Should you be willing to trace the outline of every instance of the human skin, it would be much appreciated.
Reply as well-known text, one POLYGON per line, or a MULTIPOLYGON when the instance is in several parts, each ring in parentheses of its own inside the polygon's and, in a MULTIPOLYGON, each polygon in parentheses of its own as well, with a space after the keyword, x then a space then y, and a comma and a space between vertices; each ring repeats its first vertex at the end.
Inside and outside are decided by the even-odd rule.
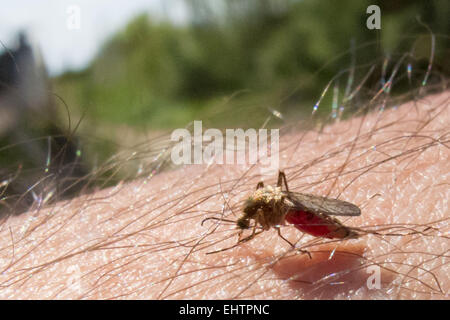
POLYGON ((280 139, 280 168, 285 171, 291 191, 308 193, 342 199, 358 205, 363 213, 358 217, 338 217, 345 225, 360 228, 358 239, 334 241, 304 235, 292 226, 282 226, 282 234, 301 249, 308 250, 311 256, 291 248, 273 229, 261 233, 253 239, 228 250, 211 254, 207 253, 233 246, 238 241, 237 226, 225 221, 211 220, 201 222, 208 217, 224 218, 235 221, 240 216, 243 203, 261 179, 267 184, 276 184, 276 172, 263 173, 259 166, 221 165, 190 165, 87 194, 3 220, 0 225, 0 299, 300 299, 404 299, 408 298, 447 299, 450 286, 448 265, 450 245, 448 234, 449 164, 450 92, 446 91, 407 103, 395 109, 377 110, 326 126, 323 130, 283 130, 280 139), (369 278, 379 270, 380 288, 368 285, 369 278), (368 234, 376 229, 379 234, 368 234))

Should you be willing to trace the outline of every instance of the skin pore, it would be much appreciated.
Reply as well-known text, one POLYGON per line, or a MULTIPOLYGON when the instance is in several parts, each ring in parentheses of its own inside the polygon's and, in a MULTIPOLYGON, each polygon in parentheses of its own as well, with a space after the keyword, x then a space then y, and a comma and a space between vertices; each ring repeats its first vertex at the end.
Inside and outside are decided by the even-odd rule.
POLYGON ((368 233, 357 239, 338 241, 310 237, 287 225, 281 228, 283 236, 311 255, 294 250, 271 229, 232 249, 213 254, 206 253, 235 245, 238 239, 238 230, 231 222, 215 220, 201 222, 209 216, 236 221, 240 216, 243 203, 259 182, 275 185, 277 171, 266 172, 259 166, 223 165, 191 165, 88 194, 3 220, 0 224, 0 298, 5 299, 324 299, 447 299, 450 286, 448 275, 450 242, 448 238, 449 160, 450 90, 401 105, 395 109, 375 110, 365 115, 359 115, 315 130, 301 131, 297 128, 280 131, 280 167, 286 174, 290 190, 341 199, 358 205, 363 213, 358 217, 337 217, 345 225, 360 228, 368 233), (379 288, 374 281, 373 274, 379 274, 379 288))

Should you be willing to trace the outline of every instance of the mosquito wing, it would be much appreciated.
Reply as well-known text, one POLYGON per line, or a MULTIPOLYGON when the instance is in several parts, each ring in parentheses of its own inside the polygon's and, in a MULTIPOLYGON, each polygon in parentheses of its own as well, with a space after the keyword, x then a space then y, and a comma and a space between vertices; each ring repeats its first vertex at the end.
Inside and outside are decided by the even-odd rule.
POLYGON ((346 216, 358 216, 362 213, 359 207, 351 203, 345 201, 312 195, 308 194, 289 192, 288 197, 294 204, 298 208, 305 211, 315 213, 321 213, 329 215, 346 216))

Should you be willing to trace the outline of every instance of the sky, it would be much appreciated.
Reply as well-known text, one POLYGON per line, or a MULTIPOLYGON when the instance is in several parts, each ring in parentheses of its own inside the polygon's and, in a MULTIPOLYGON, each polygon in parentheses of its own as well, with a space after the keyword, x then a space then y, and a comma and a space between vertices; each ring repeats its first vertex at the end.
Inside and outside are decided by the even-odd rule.
POLYGON ((146 11, 154 18, 167 18, 176 23, 183 23, 186 19, 186 10, 181 0, 46 0, 18 0, 8 1, 2 0, 0 12, 0 41, 8 48, 14 48, 18 31, 25 30, 33 44, 39 47, 50 75, 57 75, 67 70, 76 70, 84 67, 94 58, 104 41, 115 32, 124 27, 131 18, 146 11))

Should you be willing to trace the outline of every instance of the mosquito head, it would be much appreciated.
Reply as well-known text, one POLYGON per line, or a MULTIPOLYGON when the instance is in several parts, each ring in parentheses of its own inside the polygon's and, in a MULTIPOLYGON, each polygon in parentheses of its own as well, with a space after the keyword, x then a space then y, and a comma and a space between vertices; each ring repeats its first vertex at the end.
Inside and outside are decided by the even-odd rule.
POLYGON ((244 216, 238 219, 237 221, 237 225, 239 229, 248 229, 250 224, 250 220, 244 215, 244 216))
POLYGON ((237 224, 237 226, 241 229, 245 229, 249 228, 250 223, 250 219, 252 219, 256 216, 257 212, 257 211, 260 207, 260 204, 251 197, 246 200, 246 201, 243 208, 243 213, 242 217, 238 219, 237 224))

